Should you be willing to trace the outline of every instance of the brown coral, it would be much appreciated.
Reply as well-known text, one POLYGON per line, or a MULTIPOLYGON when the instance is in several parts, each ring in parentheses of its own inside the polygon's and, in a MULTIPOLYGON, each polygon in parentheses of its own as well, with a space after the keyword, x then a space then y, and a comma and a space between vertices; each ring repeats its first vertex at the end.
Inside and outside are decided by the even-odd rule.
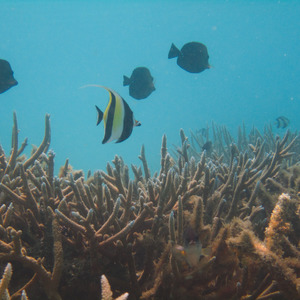
POLYGON ((298 146, 298 136, 287 132, 282 139, 274 137, 268 126, 263 135, 255 127, 247 137, 245 128, 239 128, 237 144, 225 127, 213 126, 212 152, 201 152, 204 137, 191 132, 191 143, 182 129, 180 133, 181 144, 173 158, 168 152, 166 135, 162 139, 160 171, 152 176, 147 162, 145 150, 142 146, 140 158, 143 167, 131 166, 135 178, 130 179, 128 167, 117 154, 112 163, 108 163, 106 172, 98 171, 84 180, 83 172, 72 171, 67 160, 58 177, 53 174, 55 153, 48 150, 50 141, 50 119, 48 114, 45 119, 45 138, 29 159, 20 156, 27 143, 18 148, 18 130, 16 114, 14 115, 12 152, 9 158, 0 147, 0 260, 3 264, 12 263, 14 271, 11 287, 16 299, 24 288, 30 299, 100 299, 99 280, 102 273, 107 277, 116 296, 129 292, 129 299, 270 299, 275 296, 279 299, 296 299, 299 295, 299 219, 298 174, 295 162, 298 146), (177 254, 180 249, 185 256, 189 246, 185 244, 186 230, 191 227, 203 246, 193 248, 200 252, 198 262, 193 263, 177 254), (283 192, 289 192, 290 196, 282 195, 278 197, 283 192))

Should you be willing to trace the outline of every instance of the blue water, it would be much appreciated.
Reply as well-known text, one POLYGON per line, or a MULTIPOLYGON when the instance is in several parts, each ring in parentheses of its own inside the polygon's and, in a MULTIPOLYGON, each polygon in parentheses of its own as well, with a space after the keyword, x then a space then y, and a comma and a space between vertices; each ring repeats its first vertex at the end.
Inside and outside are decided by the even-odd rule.
POLYGON ((129 164, 141 165, 138 156, 144 143, 151 173, 159 169, 161 141, 163 134, 167 135, 169 149, 174 144, 179 144, 179 131, 181 127, 187 132, 210 125, 212 120, 218 124, 226 125, 233 133, 243 121, 249 129, 253 124, 261 130, 266 123, 273 122, 280 114, 290 118, 290 130, 300 129, 300 1, 98 1, 1 1, 0 5, 0 58, 8 60, 11 64, 19 85, 0 95, 0 143, 9 155, 11 139, 12 113, 16 111, 18 119, 20 144, 26 136, 30 141, 25 153, 30 152, 31 144, 39 145, 44 136, 44 118, 46 113, 50 113, 52 136, 51 147, 55 152, 56 173, 67 157, 75 169, 91 170, 104 169, 117 153, 129 164), (119 144, 101 144, 104 135, 103 124, 96 127, 96 116, 95 103, 104 111, 108 100, 108 93, 100 88, 79 88, 90 83, 105 85, 115 90, 124 97, 142 126, 135 129, 129 139, 119 144), (199 74, 191 74, 178 67, 175 59, 168 60, 167 56, 172 42, 179 48, 189 41, 199 41, 207 46, 212 68, 199 74), (129 76, 134 68, 139 66, 147 66, 155 79, 156 90, 145 100, 137 101, 129 96, 128 88, 122 85, 123 75, 129 76))

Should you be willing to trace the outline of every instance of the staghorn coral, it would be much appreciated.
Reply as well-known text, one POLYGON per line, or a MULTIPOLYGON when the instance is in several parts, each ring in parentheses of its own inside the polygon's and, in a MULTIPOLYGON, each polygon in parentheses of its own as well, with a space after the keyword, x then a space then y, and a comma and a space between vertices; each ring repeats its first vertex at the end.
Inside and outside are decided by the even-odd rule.
MULTIPOLYGON (((67 159, 57 178, 54 174, 55 153, 49 149, 50 139, 50 118, 46 114, 44 139, 28 159, 21 155, 27 143, 27 139, 18 149, 18 133, 17 118, 14 112, 12 151, 8 158, 0 147, 0 263, 13 265, 14 273, 11 283, 12 299, 19 299, 24 289, 30 299, 100 299, 99 278, 104 273, 108 278, 115 296, 129 292, 128 299, 270 299, 275 296, 279 299, 295 299, 299 298, 299 218, 298 176, 297 163, 298 135, 288 132, 281 138, 273 136, 270 126, 265 128, 264 136, 254 127, 247 138, 245 127, 240 128, 236 145, 227 128, 213 125, 212 151, 200 151, 205 139, 201 135, 192 133, 191 143, 182 129, 180 133, 181 143, 172 158, 167 148, 167 137, 163 135, 161 151, 161 169, 152 175, 147 162, 145 150, 142 146, 140 157, 143 167, 131 166, 134 176, 132 180, 129 175, 129 168, 117 154, 111 164, 107 163, 106 171, 97 171, 85 180, 82 171, 73 171, 67 159), (186 244, 186 232, 190 227, 202 244, 193 248, 186 244), (287 191, 292 199, 286 200, 289 196, 278 196, 287 191)), ((112 297, 110 287, 101 289, 109 291, 107 297, 112 297)))
MULTIPOLYGON (((100 299, 105 300, 113 300, 112 295, 112 293, 111 288, 107 279, 104 274, 103 276, 102 274, 101 278, 101 282, 102 298, 100 299)), ((126 300, 128 296, 128 293, 125 293, 123 294, 117 298, 115 299, 118 300, 126 300)))
POLYGON ((281 257, 286 256, 292 256, 300 259, 300 252, 293 245, 299 245, 300 239, 299 233, 300 231, 300 224, 299 211, 297 212, 299 209, 299 205, 296 200, 292 200, 288 194, 281 194, 272 213, 268 226, 265 231, 265 242, 267 247, 275 253, 281 257))
POLYGON ((8 286, 12 276, 12 267, 10 263, 8 263, 5 268, 0 284, 0 295, 1 299, 10 299, 10 296, 8 290, 8 286))
MULTIPOLYGON (((10 300, 14 298, 12 297, 11 297, 8 290, 8 286, 10 282, 12 276, 13 270, 12 272, 12 267, 10 263, 8 263, 5 268, 2 278, 0 282, 0 298, 10 300)), ((28 300, 25 290, 22 290, 21 300, 28 300)))

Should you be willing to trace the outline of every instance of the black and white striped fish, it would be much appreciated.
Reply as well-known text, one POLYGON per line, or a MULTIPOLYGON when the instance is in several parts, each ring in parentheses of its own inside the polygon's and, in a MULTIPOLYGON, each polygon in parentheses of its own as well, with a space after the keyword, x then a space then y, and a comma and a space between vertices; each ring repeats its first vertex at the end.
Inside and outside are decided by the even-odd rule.
POLYGON ((275 124, 277 128, 285 128, 289 125, 290 121, 289 119, 283 116, 279 116, 281 117, 276 118, 276 120, 275 124))
POLYGON ((84 87, 91 86, 100 87, 106 89, 109 93, 109 101, 104 113, 103 113, 96 104, 96 109, 98 114, 97 125, 99 125, 103 119, 104 124, 104 128, 105 132, 104 137, 102 144, 108 143, 115 140, 117 144, 125 140, 131 135, 132 131, 135 126, 139 126, 142 124, 140 122, 134 119, 133 113, 129 106, 123 98, 117 93, 111 89, 107 87, 99 85, 87 85, 84 87))

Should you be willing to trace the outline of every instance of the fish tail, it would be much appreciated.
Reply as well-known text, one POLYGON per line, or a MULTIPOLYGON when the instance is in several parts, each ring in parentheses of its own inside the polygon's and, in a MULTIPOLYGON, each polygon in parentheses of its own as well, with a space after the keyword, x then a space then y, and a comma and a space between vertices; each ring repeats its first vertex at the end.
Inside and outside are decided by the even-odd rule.
POLYGON ((172 43, 171 47, 168 54, 168 59, 174 58, 179 56, 180 52, 180 50, 172 43))
POLYGON ((130 78, 128 78, 128 77, 124 75, 123 78, 123 86, 126 86, 130 84, 130 78))
POLYGON ((98 114, 97 123, 96 125, 99 125, 101 122, 103 118, 103 113, 96 104, 95 106, 98 114))

